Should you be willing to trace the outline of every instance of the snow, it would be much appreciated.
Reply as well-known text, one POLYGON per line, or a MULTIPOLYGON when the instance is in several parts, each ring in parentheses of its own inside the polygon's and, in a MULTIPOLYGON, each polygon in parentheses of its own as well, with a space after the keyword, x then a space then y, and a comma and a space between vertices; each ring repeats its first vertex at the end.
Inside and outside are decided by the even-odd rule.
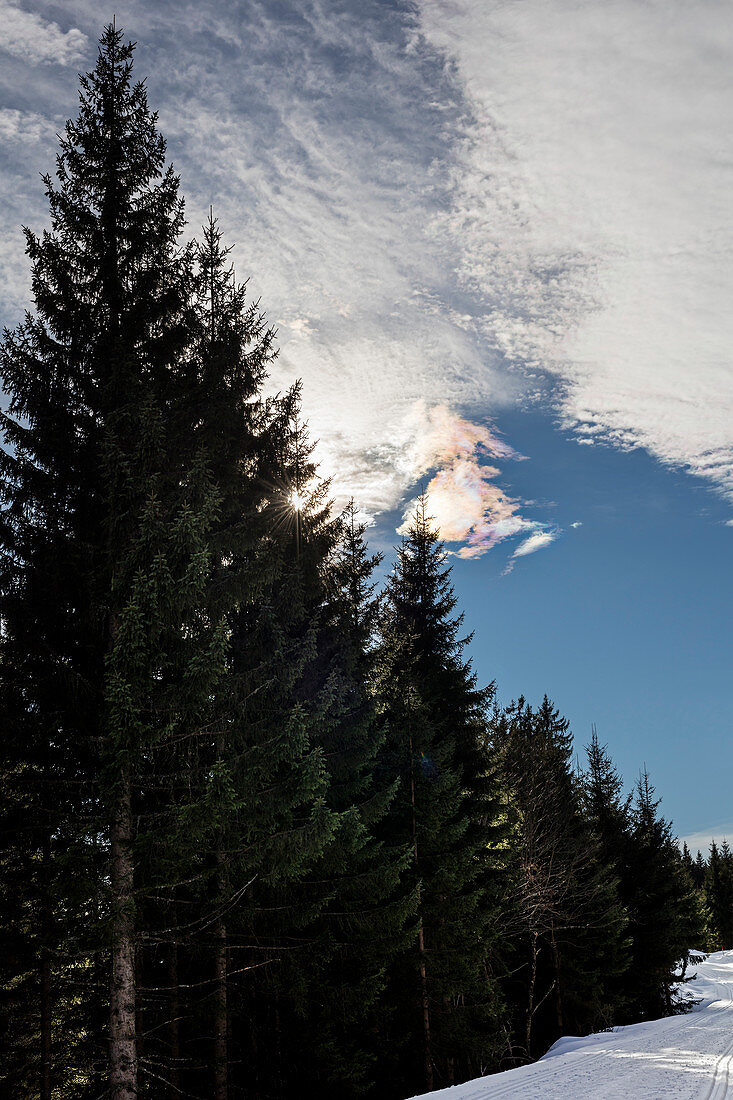
POLYGON ((561 1038, 538 1063, 426 1094, 432 1100, 606 1100, 664 1100, 722 1100, 733 1097, 733 950, 712 954, 688 968, 690 978, 679 990, 680 998, 699 1002, 689 1013, 660 1020, 639 1023, 588 1036, 561 1038))

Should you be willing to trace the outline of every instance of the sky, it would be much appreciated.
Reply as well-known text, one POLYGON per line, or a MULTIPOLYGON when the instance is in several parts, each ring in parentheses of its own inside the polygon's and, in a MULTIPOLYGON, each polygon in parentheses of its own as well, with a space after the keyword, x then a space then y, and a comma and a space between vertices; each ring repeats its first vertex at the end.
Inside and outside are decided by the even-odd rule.
MULTIPOLYGON (((237 268, 279 332, 273 387, 303 378, 304 412, 338 503, 353 495, 372 523, 371 540, 389 556, 421 487, 446 541, 480 679, 496 682, 499 699, 551 697, 571 721, 580 753, 594 723, 630 786, 645 763, 680 837, 733 836, 730 564, 733 547, 733 225, 733 15, 727 4, 704 0, 238 0, 223 5, 211 0, 115 0, 117 22, 137 43, 136 74, 144 76, 187 201, 188 232, 195 235, 213 203, 237 268)), ((0 0, 0 323, 13 325, 30 301, 21 225, 42 229, 48 217, 39 173, 52 169, 58 131, 77 108, 77 73, 93 67, 101 25, 97 0, 0 0)))

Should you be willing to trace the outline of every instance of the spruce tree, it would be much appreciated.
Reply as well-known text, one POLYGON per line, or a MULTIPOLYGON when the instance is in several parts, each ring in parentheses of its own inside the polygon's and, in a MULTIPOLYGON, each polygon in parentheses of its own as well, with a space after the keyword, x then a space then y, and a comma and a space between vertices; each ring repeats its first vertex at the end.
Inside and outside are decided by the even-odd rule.
POLYGON ((582 788, 585 812, 602 844, 604 858, 611 861, 614 866, 622 866, 625 856, 626 838, 630 821, 630 798, 623 795, 623 781, 610 757, 606 746, 600 745, 594 726, 590 744, 586 746, 588 765, 582 780, 582 788))
MULTIPOLYGON (((288 634, 288 585, 300 583, 281 563, 291 553, 276 522, 288 432, 297 392, 271 402, 256 399, 272 349, 272 335, 229 275, 213 220, 199 250, 178 247, 184 210, 143 85, 132 81, 133 48, 112 25, 103 34, 96 70, 81 79, 80 116, 64 130, 55 183, 46 179, 52 229, 40 237, 27 233, 37 313, 3 339, 2 374, 11 405, 3 421, 7 446, 3 459, 3 708, 9 730, 3 769, 13 782, 11 876, 30 865, 36 880, 12 977, 26 982, 32 1002, 31 1043, 40 1051, 28 1062, 44 1096, 54 1083, 48 1066, 98 1092, 104 1001, 109 1001, 109 1087, 114 1100, 179 1087, 182 1045, 201 1056, 204 1094, 226 1095, 229 959, 242 944, 231 944, 226 921, 254 878, 297 878, 331 833, 322 750, 313 744, 299 698, 279 706, 310 653, 307 635, 294 647, 288 634), (216 1033, 210 1046, 207 1027, 181 1035, 178 1020, 182 987, 217 991, 216 1033), (53 993, 77 1049, 49 1051, 53 993), (64 997, 73 959, 85 966, 85 996, 64 997), (270 616, 275 579, 281 611, 275 624, 270 616), (66 1006, 82 1005, 83 1018, 77 1026, 66 1006), (109 998, 97 978, 110 965, 109 998)), ((188 993, 187 1027, 196 1028, 197 998, 188 993)))
POLYGON ((417 900, 412 948, 399 956, 390 969, 387 997, 393 1011, 386 1018, 384 1036, 393 1056, 384 1060, 383 1094, 397 1094, 453 1083, 481 1073, 495 1055, 500 1009, 492 962, 506 829, 487 745, 487 711, 493 688, 479 690, 469 662, 462 656, 467 640, 460 635, 462 616, 454 614, 456 604, 444 547, 426 512, 426 499, 421 498, 388 582, 383 613, 377 684, 388 728, 383 766, 400 784, 386 821, 387 833, 412 849, 411 877, 417 900))
POLYGON ((694 949, 705 951, 713 951, 718 948, 719 940, 709 902, 710 901, 706 888, 707 867, 704 859, 699 849, 694 860, 686 842, 683 842, 682 855, 681 860, 685 874, 693 886, 696 904, 700 915, 701 933, 698 941, 690 945, 694 949))
MULTIPOLYGON (((228 928, 249 878, 238 878, 240 863, 234 854, 242 840, 241 816, 246 805, 252 819, 247 826, 260 845, 284 826, 285 817, 271 818, 263 789, 270 785, 261 769, 242 767, 240 729, 247 724, 246 699, 241 696, 242 675, 231 644, 237 620, 256 604, 273 575, 271 503, 281 497, 274 479, 279 468, 277 450, 288 414, 289 400, 264 399, 259 392, 273 351, 273 336, 256 304, 247 302, 245 286, 237 285, 212 214, 196 247, 193 303, 196 321, 186 364, 185 413, 191 419, 186 438, 196 461, 205 468, 216 493, 216 508, 207 528, 207 577, 198 602, 196 628, 219 622, 224 644, 216 682, 209 684, 204 707, 160 747, 155 757, 156 785, 144 804, 144 872, 151 900, 146 903, 142 983, 139 1012, 157 1072, 177 1088, 182 1074, 219 1100, 229 1090, 230 976, 232 949, 228 928), (163 951, 168 959, 164 975, 156 958, 163 951)), ((308 800, 298 784, 313 769, 294 752, 288 766, 291 791, 283 806, 308 800)), ((171 687, 184 702, 191 675, 171 687)), ((198 633, 189 625, 186 633, 195 640, 198 633)), ((237 975, 248 968, 236 965, 237 975)))
POLYGON ((632 811, 627 876, 623 887, 629 918, 629 930, 632 937, 633 959, 627 982, 629 1020, 653 1019, 675 1011, 672 993, 680 961, 685 963, 690 948, 699 942, 704 933, 704 917, 691 880, 685 869, 669 823, 658 812, 660 800, 654 798, 654 789, 644 769, 637 783, 632 811))
POLYGON ((705 896, 716 941, 717 950, 729 950, 733 944, 733 858, 726 840, 719 846, 712 841, 707 872, 705 879, 705 896))
POLYGON ((684 841, 682 848, 682 862, 686 870, 692 879, 694 873, 694 863, 686 841, 684 841))
POLYGON ((623 968, 624 920, 612 872, 600 856, 599 845, 584 815, 579 786, 571 770, 572 739, 567 722, 546 697, 536 711, 521 699, 495 718, 494 739, 504 777, 518 809, 518 863, 515 896, 507 916, 506 991, 513 1015, 516 1046, 509 1054, 513 1061, 536 1057, 563 1033, 582 1033, 612 1023, 614 1003, 612 984, 623 968))
POLYGON ((691 876, 696 889, 701 890, 705 884, 707 865, 700 849, 698 849, 697 854, 690 870, 691 876))
POLYGON ((228 911, 227 938, 237 977, 229 982, 228 1031, 233 1042, 229 1061, 246 1068, 246 1077, 235 1076, 233 1085, 255 1087, 263 1097, 281 1095, 291 1069, 284 1054, 299 957, 307 948, 307 928, 325 903, 325 894, 308 883, 314 865, 339 824, 341 816, 327 802, 329 777, 321 735, 330 718, 331 694, 329 682, 319 685, 314 677, 323 609, 321 575, 336 533, 323 484, 317 481, 299 420, 298 387, 277 404, 274 424, 276 444, 270 476, 263 479, 268 497, 259 511, 267 533, 257 552, 265 555, 268 571, 258 589, 239 603, 231 621, 231 661, 223 704, 233 700, 227 721, 227 760, 221 772, 231 793, 232 803, 223 836, 228 881, 246 885, 228 911))
MULTIPOLYGON (((628 878, 629 862, 629 835, 631 827, 630 812, 631 796, 624 796, 622 780, 605 746, 600 745, 595 727, 593 727, 591 742, 586 748, 588 764, 587 770, 581 777, 581 794, 584 816, 591 828, 599 845, 598 852, 601 862, 615 878, 619 901, 625 907, 626 894, 625 885, 628 878)), ((619 952, 614 966, 609 966, 604 976, 603 982, 609 1007, 609 1020, 620 1020, 624 1014, 626 998, 626 971, 630 963, 631 941, 627 933, 624 938, 615 938, 619 952)), ((623 926, 627 931, 628 921, 624 908, 623 926)))
MULTIPOLYGON (((134 1095, 137 1070, 134 1049, 134 888, 132 880, 131 796, 133 767, 142 739, 151 734, 141 694, 144 679, 160 675, 151 666, 155 632, 166 629, 160 619, 144 622, 157 586, 167 594, 180 582, 186 551, 177 546, 179 576, 171 575, 163 548, 154 545, 158 533, 171 540, 165 521, 179 522, 186 494, 207 491, 190 481, 171 509, 157 510, 161 492, 190 474, 166 449, 163 409, 175 412, 180 398, 176 365, 185 351, 191 317, 188 309, 189 257, 176 246, 183 218, 175 174, 164 168, 164 149, 141 84, 132 84, 132 49, 112 26, 103 35, 96 70, 81 79, 79 118, 65 126, 54 180, 45 178, 52 228, 39 237, 26 230, 36 312, 3 340, 1 376, 11 404, 4 418, 3 613, 10 727, 29 746, 24 774, 33 773, 52 816, 43 810, 52 837, 62 837, 77 885, 98 854, 95 836, 109 826, 113 973, 110 1046, 112 1088, 117 1097, 134 1095), (153 553, 156 565, 145 578, 140 571, 153 553)), ((86 911, 102 908, 93 868, 86 911)), ((83 937, 87 921, 77 925, 71 914, 67 926, 83 937)))
MULTIPOLYGON (((394 796, 396 784, 377 769, 385 730, 372 689, 379 604, 372 575, 382 556, 369 554, 364 538, 365 530, 352 500, 335 528, 337 539, 321 574, 320 611, 315 653, 309 674, 310 692, 326 690, 329 698, 318 735, 329 778, 327 804, 339 819, 332 839, 299 891, 317 913, 303 930, 304 949, 291 957, 298 974, 293 974, 290 1025, 284 1056, 291 1091, 306 1082, 321 1095, 339 1097, 362 1094, 369 1086, 377 1052, 369 1038, 376 1027, 387 965, 406 941, 405 924, 412 897, 400 888, 400 877, 409 858, 409 850, 374 838, 394 796)), ((308 541, 307 521, 301 537, 308 541)))

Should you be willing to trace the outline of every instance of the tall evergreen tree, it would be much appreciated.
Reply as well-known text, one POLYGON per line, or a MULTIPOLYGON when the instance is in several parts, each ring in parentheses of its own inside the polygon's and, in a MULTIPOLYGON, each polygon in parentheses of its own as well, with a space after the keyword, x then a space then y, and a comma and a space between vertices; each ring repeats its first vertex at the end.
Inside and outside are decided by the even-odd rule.
POLYGON ((188 365, 191 432, 195 454, 205 462, 218 494, 218 508, 209 529, 209 581, 198 611, 202 621, 223 621, 227 643, 223 667, 208 696, 205 721, 193 722, 169 742, 156 764, 166 778, 147 813, 146 871, 158 904, 148 907, 146 940, 152 945, 168 945, 167 1004, 160 1006, 155 966, 151 959, 146 1031, 151 1034, 151 1054, 175 1086, 184 1070, 192 1087, 199 1079, 202 1092, 223 1100, 229 1094, 231 1073, 232 1009, 241 985, 262 962, 262 953, 249 959, 242 940, 246 893, 262 875, 293 879, 330 834, 329 816, 322 805, 326 782, 320 751, 305 735, 299 707, 286 693, 305 657, 272 626, 272 592, 283 576, 282 562, 289 555, 291 534, 281 520, 292 517, 291 504, 283 490, 283 451, 298 390, 280 399, 262 399, 260 389, 272 352, 272 335, 255 303, 247 303, 245 287, 236 284, 213 214, 196 249, 196 332, 188 365), (190 1021, 181 1028, 174 1022, 183 1008, 190 1021), (213 1031, 211 1043, 201 1039, 213 1031))
MULTIPOLYGON (((296 423, 298 391, 281 404, 274 422, 278 444, 272 481, 267 481, 269 498, 260 513, 266 522, 266 535, 257 553, 266 555, 268 570, 261 585, 238 604, 232 619, 231 665, 222 701, 227 720, 226 751, 218 765, 219 782, 232 801, 220 831, 228 886, 223 899, 229 908, 226 931, 228 953, 237 958, 226 1013, 226 1032, 233 1040, 228 1062, 248 1067, 244 1081, 235 1076, 232 1085, 255 1084, 262 1096, 277 1095, 290 1066, 282 1058, 289 978, 298 970, 289 960, 300 953, 308 920, 324 901, 322 895, 309 896, 307 878, 339 823, 339 815, 327 802, 329 776, 320 734, 330 706, 328 685, 320 689, 311 681, 320 610, 308 600, 330 545, 332 523, 320 488, 314 489, 311 509, 305 485, 312 475, 306 454, 301 454, 296 423), (227 901, 236 886, 244 885, 233 907, 227 901)), ((220 1022, 225 1019, 220 999, 220 1022)))
POLYGON ((714 841, 711 845, 709 861, 705 881, 705 896, 717 948, 723 950, 729 950, 733 944, 733 856, 725 839, 719 847, 714 841))
POLYGON ((621 865, 625 855, 625 841, 629 826, 631 798, 623 795, 623 782, 605 747, 600 744, 594 726, 590 743, 586 748, 588 764, 586 772, 583 777, 582 790, 586 815, 593 825, 595 831, 602 843, 604 858, 611 861, 614 866, 621 865))
POLYGON ((627 875, 623 887, 630 922, 629 928, 632 938, 632 963, 627 984, 629 1020, 651 1019, 674 1012, 672 991, 680 960, 686 960, 690 947, 699 942, 704 933, 704 918, 691 881, 685 869, 669 823, 658 812, 660 800, 654 798, 654 789, 645 769, 638 779, 632 811, 627 875))
POLYGON ((495 1054, 499 1000, 491 967, 506 829, 486 743, 487 714, 493 688, 481 690, 463 653, 467 640, 460 636, 462 617, 454 614, 456 604, 443 545, 426 512, 425 498, 421 498, 388 582, 383 615, 378 684, 388 730, 383 767, 401 783, 387 819, 388 832, 412 848, 411 876, 417 893, 415 937, 410 951, 401 955, 391 968, 388 998, 395 1007, 384 1036, 397 1064, 385 1058, 384 1069, 392 1078, 381 1094, 398 1094, 457 1081, 481 1073, 495 1054))
POLYGON ((170 570, 163 547, 155 547, 155 568, 143 577, 142 562, 158 535, 176 540, 187 494, 207 494, 201 480, 167 449, 161 408, 175 418, 181 395, 176 367, 186 347, 191 319, 188 304, 190 262, 176 247, 183 217, 174 174, 164 168, 164 146, 148 108, 144 86, 131 83, 132 48, 112 26, 103 35, 96 70, 81 79, 79 118, 65 126, 55 180, 45 177, 52 229, 38 237, 26 231, 36 313, 3 339, 2 380, 11 400, 3 425, 8 448, 4 455, 3 574, 4 665, 8 679, 9 724, 30 747, 24 772, 41 778, 42 800, 55 806, 46 830, 76 851, 75 875, 90 863, 101 821, 109 824, 113 968, 110 1049, 112 1087, 116 1097, 135 1093, 132 838, 132 771, 143 740, 152 734, 141 695, 143 680, 158 676, 156 633, 166 629, 158 614, 144 622, 157 588, 188 601, 183 573, 197 548, 177 546, 177 564, 170 570), (176 502, 159 511, 160 492, 176 479, 180 485, 176 502), (29 612, 37 618, 31 634, 29 612))
MULTIPOLYGON (((12 874, 26 864, 42 868, 18 963, 24 975, 33 957, 41 1092, 48 1094, 51 1023, 50 988, 61 1004, 60 975, 68 975, 72 959, 99 960, 105 938, 109 946, 109 1085, 115 1100, 155 1091, 168 1070, 154 1044, 164 1024, 174 1051, 181 1044, 173 1009, 182 984, 202 984, 195 953, 212 958, 218 1029, 210 1057, 216 1096, 225 1096, 228 931, 223 918, 246 889, 247 874, 295 876, 330 835, 323 753, 306 736, 299 699, 282 712, 267 691, 274 680, 284 692, 309 651, 305 640, 299 658, 268 621, 267 598, 256 615, 256 631, 268 634, 265 658, 233 641, 280 569, 272 506, 281 500, 279 440, 286 437, 297 393, 271 403, 255 400, 271 351, 271 333, 227 272, 215 224, 210 223, 199 253, 178 246, 184 210, 143 85, 132 83, 133 45, 108 26, 94 71, 81 79, 80 116, 64 130, 55 183, 47 179, 52 231, 28 238, 37 314, 4 340, 1 371, 11 403, 3 424, 9 446, 3 457, 3 704, 10 729, 4 767, 16 789, 12 874), (162 1009, 151 981, 161 951, 168 952, 170 982, 162 1009), (265 738, 256 742, 259 701, 269 699, 265 738), (186 946, 189 982, 181 984, 177 951, 186 946), (47 901, 62 880, 66 896, 53 913, 47 901)), ((102 1022, 90 1009, 73 1033, 90 1049, 75 1053, 66 1074, 93 1086, 102 1022)))
MULTIPOLYGON (((394 796, 395 783, 376 769, 384 735, 371 687, 378 602, 372 572, 381 558, 368 553, 353 501, 331 530, 333 541, 327 557, 307 587, 308 618, 314 631, 311 656, 301 685, 307 710, 319 716, 315 738, 323 753, 329 783, 325 801, 337 822, 332 839, 305 879, 292 889, 301 916, 297 926, 299 947, 279 962, 278 982, 282 1052, 280 1071, 282 1095, 289 1095, 305 1084, 319 1095, 341 1097, 362 1093, 369 1085, 375 1052, 371 1039, 388 962, 405 940, 404 924, 411 897, 398 884, 409 853, 389 840, 378 841, 374 835, 394 796)), ((304 569, 314 541, 306 481, 300 481, 300 568, 304 569)), ((303 428, 298 429, 300 451, 306 450, 303 428)))
POLYGON ((705 882, 707 865, 700 849, 698 849, 697 854, 690 870, 691 876, 696 889, 701 890, 704 886, 705 882))
POLYGON ((512 1009, 517 1046, 510 1055, 516 1061, 540 1055, 561 1033, 584 1033, 613 1021, 613 984, 623 966, 624 918, 612 873, 600 856, 599 845, 584 815, 579 786, 571 770, 572 738, 567 723, 546 697, 536 711, 520 699, 495 719, 494 737, 502 771, 518 809, 518 878, 512 907, 508 915, 506 994, 512 1009))
MULTIPOLYGON (((601 862, 615 878, 621 907, 625 906, 625 884, 628 878, 630 851, 629 844, 631 796, 624 796, 622 780, 605 746, 600 745, 595 727, 593 727, 591 742, 586 748, 588 770, 581 776, 581 795, 584 815, 599 843, 598 854, 601 862)), ((620 1019, 624 1012, 626 1000, 626 982, 625 973, 629 965, 631 944, 627 934, 623 939, 616 937, 616 944, 620 952, 615 961, 615 965, 609 967, 604 977, 609 1021, 620 1019)), ((623 925, 628 928, 625 907, 623 925)))

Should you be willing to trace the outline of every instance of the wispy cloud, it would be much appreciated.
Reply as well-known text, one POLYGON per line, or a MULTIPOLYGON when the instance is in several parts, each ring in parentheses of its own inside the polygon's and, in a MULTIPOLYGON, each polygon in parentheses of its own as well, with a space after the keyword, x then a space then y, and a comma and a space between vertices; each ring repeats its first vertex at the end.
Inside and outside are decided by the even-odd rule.
POLYGON ((53 138, 57 129, 52 121, 34 112, 8 108, 0 108, 0 142, 17 142, 34 145, 41 141, 53 138))
POLYGON ((524 534, 530 533, 519 544, 514 550, 507 562, 504 569, 504 575, 511 574, 518 559, 525 557, 547 547, 559 538, 562 532, 559 528, 552 527, 545 523, 535 522, 529 522, 522 530, 524 534))
POLYGON ((0 39, 0 50, 33 63, 44 62, 55 62, 61 64, 75 63, 84 56, 88 43, 87 37, 80 29, 72 28, 64 33, 56 22, 46 20, 41 14, 25 10, 11 0, 0 0, 0 20, 3 30, 0 39))
POLYGON ((559 400, 566 424, 587 440, 601 440, 622 448, 643 446, 664 463, 683 466, 733 495, 733 316, 729 306, 733 285, 733 231, 728 211, 733 174, 731 131, 733 28, 727 6, 678 0, 640 4, 635 0, 579 5, 573 0, 511 4, 479 0, 419 0, 422 29, 455 63, 473 108, 457 158, 454 199, 443 219, 455 232, 462 282, 495 304, 487 325, 512 359, 521 364, 539 364, 560 379, 559 400))
POLYGON ((488 414, 513 401, 518 384, 502 370, 501 357, 478 337, 473 303, 457 296, 452 247, 435 229, 435 216, 449 190, 451 131, 463 108, 446 74, 442 55, 427 47, 416 32, 413 10, 351 3, 335 9, 309 2, 287 5, 254 4, 245 27, 241 10, 217 16, 216 35, 202 48, 196 15, 165 42, 167 64, 155 66, 157 90, 162 92, 161 123, 186 186, 190 210, 212 201, 227 234, 238 243, 234 262, 278 324, 281 353, 272 380, 277 389, 302 376, 305 410, 324 473, 332 476, 337 498, 352 494, 371 513, 395 510, 420 477, 436 477, 444 468, 442 517, 460 541, 459 530, 471 537, 471 552, 488 543, 479 518, 488 510, 500 517, 510 507, 495 483, 497 462, 513 454, 511 447, 480 426, 488 414), (231 69, 240 49, 246 51, 248 65, 231 69), (185 47, 186 66, 174 63, 185 47), (460 416, 457 410, 476 410, 476 416, 460 416))
POLYGON ((532 554, 548 546, 557 539, 559 532, 553 531, 539 531, 534 533, 522 542, 513 552, 513 557, 518 558, 532 554))
MULTIPOLYGON (((548 376, 566 424, 586 440, 645 447, 663 461, 686 466, 724 489, 733 489, 733 381, 730 367, 732 246, 727 209, 731 168, 729 112, 731 26, 722 5, 621 1, 579 7, 571 0, 514 4, 474 0, 324 4, 321 0, 233 3, 129 0, 125 29, 140 42, 138 59, 187 196, 192 233, 212 201, 227 236, 237 242, 235 265, 278 326, 282 351, 272 381, 277 388, 303 377, 305 412, 338 496, 353 494, 370 513, 398 509, 421 477, 458 552, 473 557, 511 535, 528 539, 553 531, 501 488, 501 469, 517 457, 483 426, 508 406, 546 393, 548 376)), ((23 297, 21 222, 43 225, 44 203, 36 172, 51 164, 50 128, 76 108, 76 74, 42 60, 93 64, 101 17, 93 0, 68 0, 63 29, 47 17, 59 11, 41 0, 0 1, 14 78, 5 80, 0 185, 11 198, 0 216, 2 309, 11 323, 23 297)))

